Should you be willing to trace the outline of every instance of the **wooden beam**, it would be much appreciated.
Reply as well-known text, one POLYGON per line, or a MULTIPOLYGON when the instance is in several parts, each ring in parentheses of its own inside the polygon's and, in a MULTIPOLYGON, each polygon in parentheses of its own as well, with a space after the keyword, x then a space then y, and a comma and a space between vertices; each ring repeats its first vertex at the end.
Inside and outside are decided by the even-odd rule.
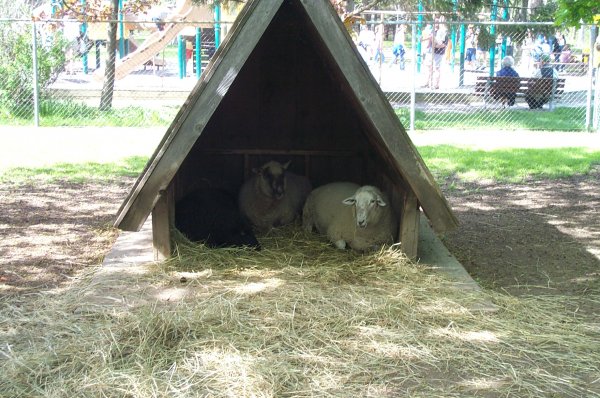
POLYGON ((401 214, 399 230, 399 238, 402 250, 406 255, 406 256, 412 260, 416 259, 417 255, 419 232, 419 227, 420 213, 418 199, 413 191, 410 190, 405 193, 401 214))
POLYGON ((168 189, 160 191, 159 198, 152 211, 152 229, 154 256, 156 261, 161 261, 170 257, 172 251, 171 244, 171 228, 174 223, 174 198, 172 186, 171 184, 168 189))
POLYGON ((349 157, 360 155, 360 152, 347 150, 306 150, 284 149, 200 149, 198 152, 202 154, 213 155, 239 155, 250 156, 273 155, 304 156, 304 157, 311 156, 349 157))

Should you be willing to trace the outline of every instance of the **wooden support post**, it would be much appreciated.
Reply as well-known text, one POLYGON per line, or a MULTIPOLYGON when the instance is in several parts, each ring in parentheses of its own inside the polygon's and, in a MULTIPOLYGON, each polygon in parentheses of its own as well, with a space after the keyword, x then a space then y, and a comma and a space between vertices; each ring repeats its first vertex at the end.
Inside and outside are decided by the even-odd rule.
POLYGON ((174 205, 173 190, 171 186, 165 190, 161 190, 159 198, 152 211, 152 228, 154 255, 155 261, 161 261, 171 256, 171 227, 174 223, 174 205))
POLYGON ((406 255, 406 256, 412 260, 416 259, 419 234, 419 225, 420 213, 418 200, 415 194, 412 190, 408 190, 405 194, 401 214, 399 230, 399 238, 402 250, 406 255))

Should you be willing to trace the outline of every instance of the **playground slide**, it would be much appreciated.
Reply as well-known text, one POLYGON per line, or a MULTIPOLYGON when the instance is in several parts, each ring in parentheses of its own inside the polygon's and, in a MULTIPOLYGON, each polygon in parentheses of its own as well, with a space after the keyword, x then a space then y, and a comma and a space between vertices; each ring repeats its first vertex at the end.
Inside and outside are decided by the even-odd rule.
POLYGON ((130 53, 136 51, 139 47, 140 46, 138 42, 130 36, 128 39, 128 45, 130 53))
MULTIPOLYGON (((124 77, 132 71, 152 58, 174 39, 177 35, 186 25, 182 23, 167 23, 163 31, 157 31, 151 34, 136 50, 120 60, 116 65, 115 74, 115 79, 120 79, 124 77)), ((178 9, 170 19, 178 21, 191 21, 193 22, 212 19, 212 15, 210 9, 192 6, 190 1, 185 1, 183 5, 178 9)))

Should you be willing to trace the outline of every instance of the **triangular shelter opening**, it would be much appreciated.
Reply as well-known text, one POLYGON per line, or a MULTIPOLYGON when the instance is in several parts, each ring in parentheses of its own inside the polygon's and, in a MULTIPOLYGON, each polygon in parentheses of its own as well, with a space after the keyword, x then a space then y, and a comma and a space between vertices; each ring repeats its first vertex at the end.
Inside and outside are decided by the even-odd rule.
POLYGON ((387 192, 400 219, 398 236, 403 250, 411 257, 415 256, 418 237, 419 207, 423 208, 435 231, 442 232, 455 228, 457 222, 442 194, 384 95, 371 75, 339 18, 327 0, 250 0, 241 13, 227 38, 167 131, 162 141, 120 209, 115 226, 125 230, 139 230, 149 214, 153 213, 153 234, 156 253, 163 257, 170 254, 170 228, 173 223, 174 203, 206 178, 235 192, 253 168, 270 160, 291 161, 290 170, 307 176, 315 187, 336 180, 376 185, 387 192))

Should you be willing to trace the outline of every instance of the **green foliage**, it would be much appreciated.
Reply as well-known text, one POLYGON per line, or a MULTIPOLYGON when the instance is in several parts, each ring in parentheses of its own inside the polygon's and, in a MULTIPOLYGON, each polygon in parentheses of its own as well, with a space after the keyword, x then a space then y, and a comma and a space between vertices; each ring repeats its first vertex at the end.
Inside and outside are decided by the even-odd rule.
POLYGON ((489 26, 481 26, 478 30, 477 40, 477 44, 479 48, 480 48, 484 51, 488 51, 492 47, 495 45, 496 40, 496 36, 491 34, 489 26))
POLYGON ((522 149, 514 148, 488 151, 457 147, 449 145, 440 145, 438 146, 424 146, 419 148, 419 152, 434 175, 441 181, 454 176, 466 181, 487 180, 506 182, 522 182, 533 179, 552 178, 561 178, 576 175, 584 175, 589 173, 595 165, 600 164, 600 151, 594 151, 583 148, 522 149))
POLYGON ((587 24, 594 24, 594 17, 598 18, 600 15, 600 2, 597 0, 557 0, 557 9, 555 13, 555 18, 556 24, 579 28, 582 23, 587 24))
MULTIPOLYGON (((0 25, 0 46, 3 50, 0 54, 0 75, 2 79, 0 86, 0 105, 5 108, 13 114, 26 116, 32 114, 33 92, 33 66, 32 29, 31 25, 15 27, 9 24, 0 25)), ((38 37, 37 58, 38 83, 42 96, 45 89, 56 77, 65 62, 65 42, 60 35, 47 35, 45 43, 40 43, 40 34, 38 37)))

